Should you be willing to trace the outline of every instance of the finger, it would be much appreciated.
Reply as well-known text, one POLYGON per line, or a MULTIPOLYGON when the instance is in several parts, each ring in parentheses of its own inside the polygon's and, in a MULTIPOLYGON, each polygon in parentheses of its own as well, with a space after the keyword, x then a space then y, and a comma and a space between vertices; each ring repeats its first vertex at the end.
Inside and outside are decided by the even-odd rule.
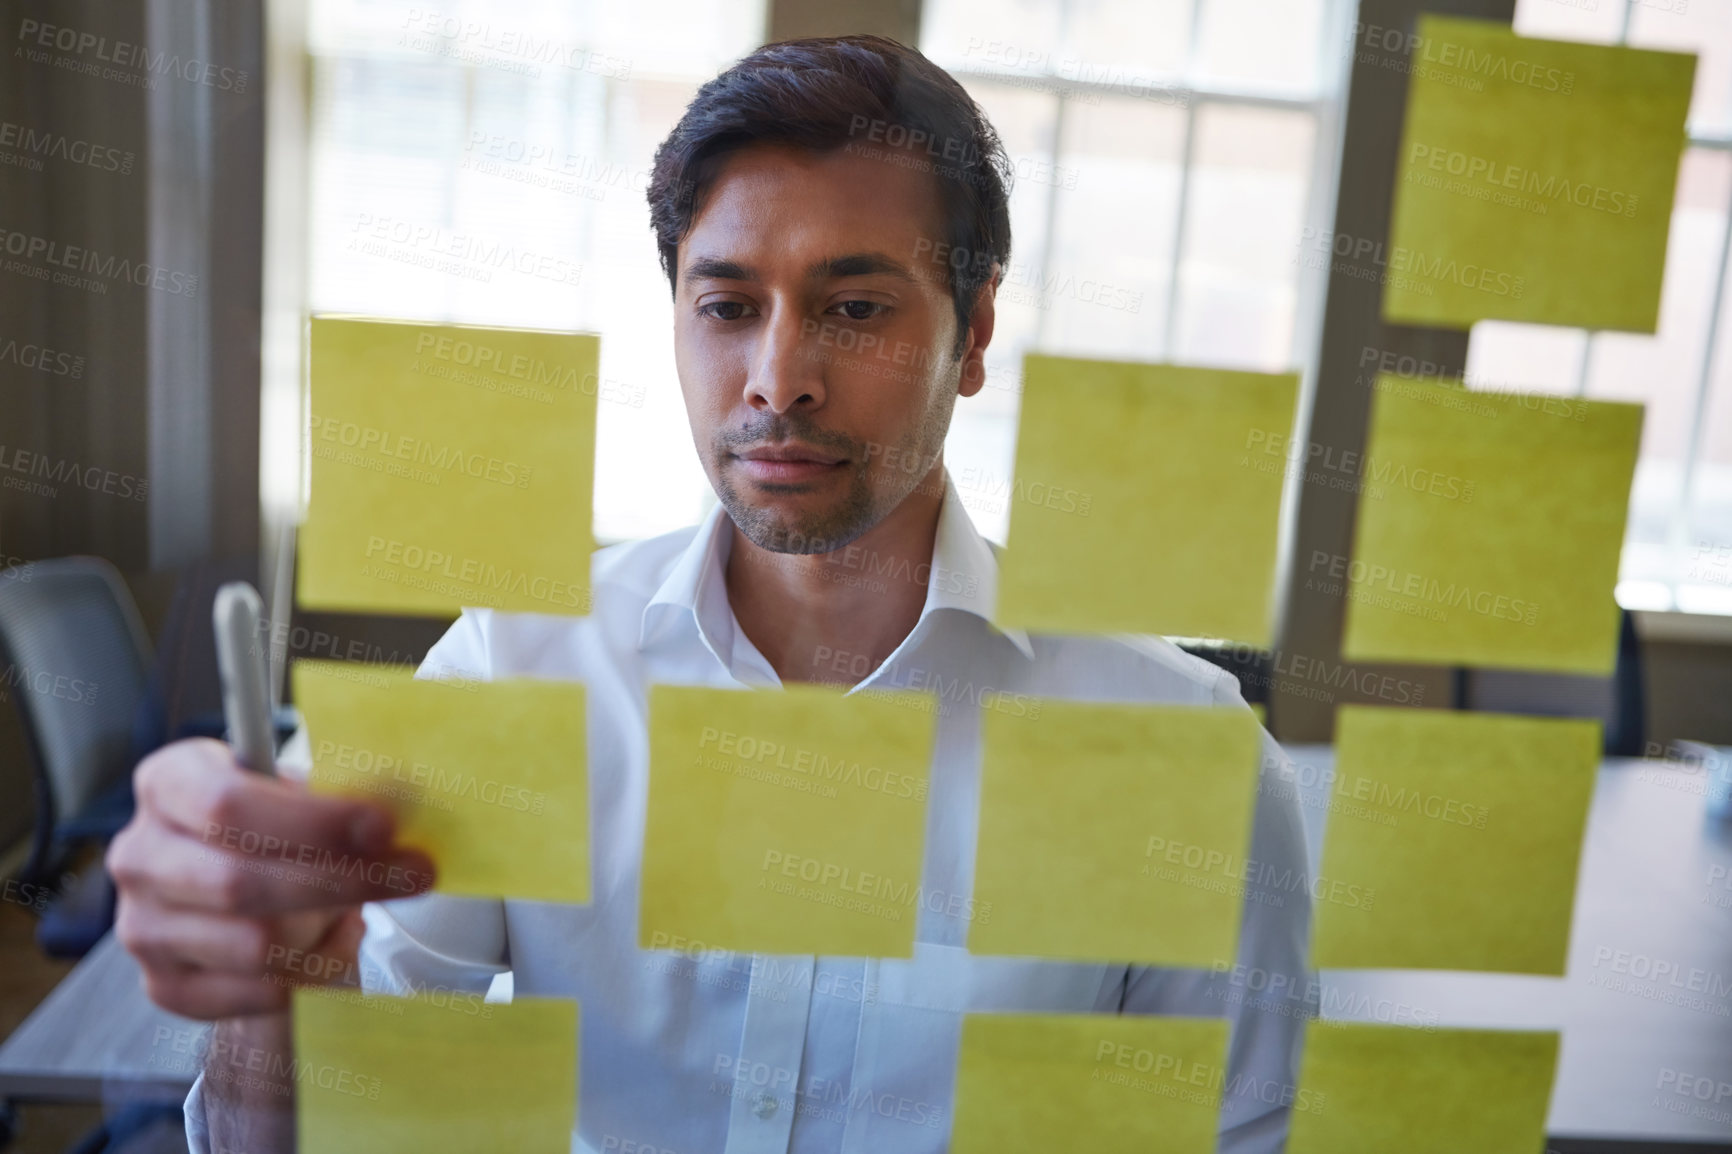
POLYGON ((193 969, 143 969, 141 982, 149 998, 159 1006, 182 1016, 199 1020, 214 1020, 286 1011, 289 1007, 292 989, 289 985, 270 982, 262 975, 244 976, 193 969))
POLYGON ((305 866, 240 855, 204 844, 149 820, 131 825, 116 838, 108 854, 108 867, 122 890, 160 905, 263 918, 298 910, 357 905, 367 901, 390 900, 424 892, 433 884, 433 863, 423 852, 405 848, 378 859, 347 855, 322 857, 305 866))
MULTIPOLYGON (((291 984, 300 979, 323 982, 342 977, 342 972, 354 968, 354 954, 323 953, 320 948, 333 926, 343 921, 348 911, 304 911, 274 919, 252 919, 123 900, 118 912, 115 932, 122 945, 146 967, 170 970, 193 969, 233 975, 279 975, 291 984)), ((331 942, 334 949, 347 944, 345 939, 331 942)))
POLYGON ((328 984, 359 987, 364 984, 361 979, 362 969, 359 962, 359 950, 366 931, 364 918, 359 907, 347 911, 332 924, 323 938, 311 947, 312 952, 326 956, 357 959, 355 965, 339 973, 328 984))
POLYGON ((313 794, 299 783, 254 773, 239 766, 228 747, 209 738, 178 742, 157 752, 140 764, 135 780, 140 804, 191 835, 230 851, 259 856, 297 858, 322 852, 371 856, 384 852, 395 836, 395 819, 389 808, 370 801, 313 794))

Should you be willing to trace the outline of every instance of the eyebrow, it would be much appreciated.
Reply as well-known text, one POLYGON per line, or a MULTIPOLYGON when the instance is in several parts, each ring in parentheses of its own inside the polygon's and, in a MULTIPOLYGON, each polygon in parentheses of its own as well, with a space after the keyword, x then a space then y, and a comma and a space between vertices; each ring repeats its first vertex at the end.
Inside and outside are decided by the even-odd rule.
MULTIPOLYGON (((863 252, 821 259, 807 268, 806 277, 811 280, 834 279, 872 275, 888 275, 913 283, 917 280, 903 264, 880 252, 863 252)), ((759 280, 757 270, 722 257, 704 256, 693 259, 683 279, 688 283, 708 279, 754 281, 759 280)))
POLYGON ((865 252, 824 259, 807 268, 807 278, 812 279, 838 279, 847 277, 871 275, 889 275, 912 282, 916 279, 904 265, 884 254, 876 252, 865 252))
POLYGON ((756 271, 724 258, 706 256, 695 258, 688 268, 684 278, 688 284, 704 279, 757 280, 756 271))

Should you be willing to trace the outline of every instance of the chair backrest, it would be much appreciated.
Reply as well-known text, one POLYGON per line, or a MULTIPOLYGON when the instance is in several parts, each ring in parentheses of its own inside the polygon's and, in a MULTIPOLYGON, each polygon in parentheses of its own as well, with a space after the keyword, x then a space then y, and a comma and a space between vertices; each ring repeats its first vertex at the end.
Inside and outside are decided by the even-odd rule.
POLYGON ((91 799, 131 773, 132 727, 151 664, 151 644, 128 589, 114 567, 100 558, 76 556, 33 562, 0 572, 0 691, 16 705, 33 758, 38 796, 38 851, 56 823, 79 812, 91 799))
POLYGON ((1187 642, 1176 642, 1184 652, 1204 659, 1234 674, 1240 685, 1241 695, 1247 703, 1268 706, 1273 682, 1273 665, 1271 652, 1245 645, 1187 642))

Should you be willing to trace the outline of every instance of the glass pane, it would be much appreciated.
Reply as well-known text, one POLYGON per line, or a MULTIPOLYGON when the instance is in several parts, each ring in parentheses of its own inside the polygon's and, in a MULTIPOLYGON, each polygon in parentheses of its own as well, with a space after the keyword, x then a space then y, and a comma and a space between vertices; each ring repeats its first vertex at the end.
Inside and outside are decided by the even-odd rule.
POLYGON ((1611 43, 1616 41, 1624 16, 1625 0, 1517 0, 1513 22, 1513 29, 1521 35, 1564 40, 1611 43))
POLYGON ((1307 95, 1315 93, 1320 85, 1319 56, 1324 0, 1282 0, 1279 4, 1262 0, 1208 0, 1203 4, 1196 67, 1199 76, 1222 80, 1257 89, 1272 89, 1307 95))
MULTIPOLYGON (((1732 193, 1732 155, 1700 149, 1685 152, 1672 215, 1658 332, 1651 336, 1617 333, 1595 334, 1588 367, 1586 395, 1591 398, 1636 401, 1645 405, 1642 445, 1635 476, 1620 577, 1633 586, 1675 583, 1682 563, 1672 544, 1682 493, 1682 464, 1693 422, 1695 396, 1728 198, 1732 193)), ((1468 361, 1468 387, 1500 391, 1529 391, 1568 395, 1575 393, 1586 336, 1579 330, 1483 321, 1472 330, 1468 361)))
POLYGON ((1179 361, 1281 371, 1294 365, 1294 326, 1298 267, 1290 257, 1301 241, 1316 127, 1310 114, 1207 103, 1198 109, 1174 338, 1169 356, 1179 361))
POLYGON ((1054 197, 1067 198, 1080 178, 1073 164, 1055 165, 1052 160, 1059 100, 1056 96, 997 84, 969 85, 971 92, 999 134, 1015 170, 1010 197, 1012 252, 997 298, 995 331, 988 351, 989 387, 957 408, 958 416, 991 414, 1014 419, 1022 353, 1036 343, 1041 312, 1027 287, 1046 254, 1048 213, 1054 197))
MULTIPOLYGON (((1015 251, 998 295, 997 328, 987 359, 987 389, 957 406, 946 459, 976 522, 986 535, 1002 540, 1007 511, 1001 498, 1013 457, 1022 354, 1029 349, 1093 357, 1156 360, 1176 355, 1167 320, 1189 93, 1174 89, 1186 69, 1194 10, 1215 23, 1196 32, 1214 56, 1200 82, 1285 90, 1302 99, 1314 94, 1324 0, 1270 6, 1232 0, 1018 0, 927 0, 920 47, 932 59, 970 75, 969 88, 998 126, 1018 171, 1012 206, 1015 251), (1059 101, 1064 108, 1058 155, 1052 152, 1059 101), (1248 43, 1243 24, 1257 29, 1248 43)), ((1285 368, 1292 364, 1297 270, 1288 259, 1300 234, 1315 147, 1315 121, 1309 114, 1219 107, 1200 117, 1199 176, 1190 223, 1179 339, 1187 355, 1233 364, 1285 368)))
POLYGON ((1692 132, 1723 132, 1732 127, 1732 4, 1721 0, 1641 0, 1632 13, 1629 40, 1632 45, 1693 52, 1698 55, 1690 115, 1692 132))
POLYGON ((1694 407, 1708 327, 1716 262, 1725 226, 1725 206, 1732 187, 1732 156, 1692 149, 1685 154, 1672 219, 1658 333, 1651 337, 1607 333, 1596 337, 1589 378, 1589 396, 1643 401, 1646 405, 1641 452, 1631 504, 1622 575, 1626 580, 1677 582, 1684 561, 1676 555, 1673 536, 1683 497, 1683 461, 1694 420, 1694 407))
POLYGON ((1054 243, 1039 265, 1020 268, 1009 287, 1016 299, 1030 303, 1041 312, 1041 346, 1044 351, 1120 359, 1155 359, 1162 355, 1161 343, 1172 258, 1173 233, 1179 186, 1185 111, 1146 101, 1114 97, 1095 105, 1072 102, 1067 110, 1061 163, 1075 170, 1074 188, 1066 188, 1054 199, 1054 243))
POLYGON ((704 78, 760 43, 764 17, 763 0, 712 0, 703 4, 622 5, 596 0, 516 0, 508 6, 489 0, 454 0, 434 6, 405 5, 398 0, 311 0, 308 44, 315 55, 361 51, 429 60, 444 60, 543 80, 578 73, 621 79, 642 74, 704 78))
POLYGON ((1678 193, 1672 214, 1658 333, 1652 336, 1612 333, 1595 336, 1586 395, 1591 397, 1644 402, 1646 406, 1638 478, 1631 505, 1625 577, 1635 579, 1675 575, 1676 559, 1667 555, 1673 518, 1682 498, 1682 465, 1693 423, 1695 400, 1708 329, 1713 285, 1732 174, 1732 156, 1690 149, 1681 167, 1678 193))
POLYGON ((693 455, 669 450, 690 442, 669 343, 669 294, 647 225, 644 192, 653 153, 701 82, 755 44, 762 30, 762 0, 681 5, 675 20, 664 5, 653 14, 547 0, 501 12, 483 4, 447 5, 438 13, 391 4, 319 0, 310 32, 315 54, 311 159, 310 304, 317 311, 591 331, 601 335, 595 531, 603 539, 649 536, 688 524, 702 513, 709 487, 693 455))
POLYGON ((1071 80, 1097 79, 1114 84, 1147 84, 1159 78, 1176 76, 1184 71, 1189 43, 1192 0, 1072 0, 1068 19, 1067 42, 1070 58, 1060 62, 1060 74, 1071 80))
POLYGON ((603 538, 651 536, 693 523, 712 498, 709 484, 690 445, 691 436, 673 357, 671 289, 661 269, 648 221, 644 194, 654 150, 674 125, 697 89, 693 80, 643 79, 610 87, 604 152, 612 166, 601 201, 589 201, 585 278, 578 327, 602 334, 602 387, 598 421, 596 535, 603 538))
POLYGON ((923 5, 920 50, 940 66, 974 72, 1002 72, 1045 75, 1054 73, 1055 56, 1051 46, 1060 40, 1062 4, 1057 0, 929 0, 923 5))
MULTIPOLYGON (((608 0, 590 0, 597 46, 621 49, 589 64, 590 69, 606 75, 619 75, 619 68, 609 71, 610 59, 625 63, 633 77, 692 80, 702 83, 763 42, 767 18, 765 0, 715 0, 644 3, 619 3, 608 0)), ((538 0, 551 10, 575 7, 570 0, 538 0)), ((497 0, 480 0, 490 8, 497 0)))
POLYGON ((1185 99, 1176 89, 1187 58, 1192 0, 1021 0, 1008 4, 987 4, 974 0, 938 0, 925 4, 921 48, 932 60, 962 73, 1003 77, 1008 81, 1093 102, 1110 95, 1126 95, 1171 104, 1185 99))
POLYGON ((1042 312, 1029 286, 1038 282, 1038 271, 1046 251, 1049 204, 1054 196, 1067 198, 1080 178, 1073 166, 1052 163, 1058 97, 996 82, 967 85, 998 132, 1015 169, 1010 201, 1012 247, 1010 264, 996 299, 994 334, 986 352, 987 384, 975 397, 958 400, 947 439, 945 463, 980 532, 1002 543, 1008 523, 1008 505, 1005 494, 1013 463, 1022 353, 1036 345, 1042 312))
POLYGON ((387 61, 358 56, 319 60, 314 76, 309 237, 311 309, 444 319, 451 315, 449 276, 433 276, 405 262, 418 256, 411 232, 402 243, 391 241, 398 220, 449 225, 454 208, 455 151, 465 137, 463 73, 435 62, 387 61), (374 227, 385 235, 371 237, 374 227))
POLYGON ((1587 339, 1583 330, 1497 321, 1476 322, 1471 331, 1464 379, 1468 387, 1494 391, 1572 395, 1577 389, 1587 339))
MULTIPOLYGON (((1634 46, 1698 53, 1690 117, 1692 131, 1704 134, 1732 128, 1732 5, 1722 0, 1640 0, 1628 8, 1627 43, 1634 46)), ((1517 0, 1513 27, 1522 35, 1615 44, 1625 19, 1626 0, 1517 0)))
MULTIPOLYGON (((1679 594, 1680 608, 1694 611, 1732 613, 1732 283, 1723 285, 1717 339, 1701 431, 1700 451, 1684 540, 1683 572, 1679 594)), ((1713 153, 1721 184, 1720 212, 1712 240, 1718 241, 1726 222, 1727 186, 1732 185, 1732 154, 1713 153)), ((1718 248, 1711 243, 1704 258, 1718 259, 1718 248)), ((1704 205, 1703 216, 1713 215, 1711 206, 1704 205)))

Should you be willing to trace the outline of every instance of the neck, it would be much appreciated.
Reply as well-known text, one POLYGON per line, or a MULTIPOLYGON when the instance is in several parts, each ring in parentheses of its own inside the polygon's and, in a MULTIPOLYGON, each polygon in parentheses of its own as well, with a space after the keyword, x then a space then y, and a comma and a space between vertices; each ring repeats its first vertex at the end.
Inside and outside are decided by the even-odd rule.
POLYGON ((729 599, 738 624, 783 680, 854 684, 876 669, 912 631, 924 607, 944 486, 942 460, 893 512, 849 545, 828 553, 800 555, 773 552, 756 546, 730 522, 733 543, 725 574, 729 599))

